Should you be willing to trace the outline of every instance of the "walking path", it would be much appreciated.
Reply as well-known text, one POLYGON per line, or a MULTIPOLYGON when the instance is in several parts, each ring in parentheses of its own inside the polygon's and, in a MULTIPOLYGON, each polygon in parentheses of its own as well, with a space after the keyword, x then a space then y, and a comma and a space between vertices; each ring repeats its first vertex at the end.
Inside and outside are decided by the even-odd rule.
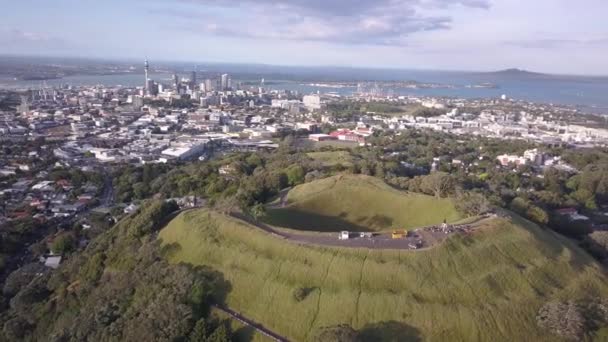
POLYGON ((254 329, 258 332, 275 341, 280 342, 288 342, 288 339, 272 331, 257 323, 252 320, 247 318, 235 311, 227 307, 218 305, 213 305, 214 308, 223 312, 239 322, 254 329))

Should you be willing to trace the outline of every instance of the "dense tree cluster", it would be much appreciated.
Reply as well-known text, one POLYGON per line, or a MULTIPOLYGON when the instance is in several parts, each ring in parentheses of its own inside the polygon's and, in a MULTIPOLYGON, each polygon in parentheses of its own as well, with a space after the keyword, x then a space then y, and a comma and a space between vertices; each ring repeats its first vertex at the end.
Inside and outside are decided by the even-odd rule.
POLYGON ((25 242, 36 236, 37 231, 43 226, 40 222, 29 217, 16 220, 0 225, 0 271, 2 271, 4 267, 4 260, 10 255, 18 252, 25 242))
MULTIPOLYGON (((564 216, 556 214, 556 209, 573 206, 588 215, 608 203, 608 154, 599 149, 572 152, 567 149, 544 149, 550 153, 563 156, 563 160, 581 169, 578 174, 548 167, 543 171, 534 166, 510 167, 498 166, 496 155, 507 153, 521 154, 526 150, 540 147, 522 140, 509 141, 476 137, 462 138, 443 133, 423 130, 408 130, 400 132, 379 132, 368 138, 369 146, 346 149, 323 147, 319 151, 348 153, 349 158, 326 164, 309 156, 310 148, 291 135, 285 136, 276 152, 237 153, 216 160, 172 167, 165 165, 147 165, 143 167, 129 167, 116 174, 115 183, 119 200, 124 201, 143 199, 156 195, 167 198, 191 195, 206 198, 209 204, 223 211, 244 210, 256 218, 265 214, 263 204, 272 199, 284 188, 343 172, 375 176, 398 188, 439 197, 457 196, 458 209, 468 215, 486 212, 493 206, 508 208, 530 220, 572 237, 582 238, 592 230, 589 224, 570 220, 564 216), (436 164, 437 171, 431 173, 431 164, 436 164)), ((348 111, 351 105, 361 109, 362 104, 342 103, 348 111)))
POLYGON ((163 256, 163 252, 153 233, 157 226, 176 208, 174 204, 163 201, 153 201, 144 205, 138 213, 128 217, 93 241, 85 250, 72 256, 54 272, 40 271, 37 264, 21 269, 10 276, 3 290, 4 295, 10 298, 10 307, 1 317, 3 340, 92 341, 124 340, 136 341, 230 341, 230 332, 226 324, 207 318, 210 303, 221 303, 230 287, 220 274, 209 269, 169 264, 163 256))

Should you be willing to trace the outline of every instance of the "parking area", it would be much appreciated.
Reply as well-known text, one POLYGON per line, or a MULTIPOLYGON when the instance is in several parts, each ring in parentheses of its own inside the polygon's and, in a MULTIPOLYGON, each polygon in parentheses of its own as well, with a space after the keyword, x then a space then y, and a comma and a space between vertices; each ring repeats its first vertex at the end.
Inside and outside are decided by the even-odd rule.
POLYGON ((463 225, 459 226, 446 226, 448 227, 436 226, 426 227, 413 230, 408 232, 406 237, 398 238, 393 238, 392 233, 369 233, 363 236, 359 233, 353 232, 349 232, 349 239, 340 239, 343 233, 338 233, 313 235, 283 234, 286 239, 306 244, 356 248, 385 249, 400 249, 415 250, 428 248, 441 242, 451 235, 456 234, 468 234, 472 232, 474 228, 472 225, 463 225))

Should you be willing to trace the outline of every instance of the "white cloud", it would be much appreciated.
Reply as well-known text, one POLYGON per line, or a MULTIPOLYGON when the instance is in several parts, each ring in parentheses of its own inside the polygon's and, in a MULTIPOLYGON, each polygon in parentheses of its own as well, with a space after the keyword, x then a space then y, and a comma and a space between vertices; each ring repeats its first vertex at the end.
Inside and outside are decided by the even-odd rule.
POLYGON ((194 15, 190 12, 181 12, 173 10, 164 12, 188 21, 184 26, 194 31, 221 36, 266 39, 314 41, 348 44, 391 45, 407 45, 407 38, 413 33, 449 29, 452 20, 451 16, 427 14, 429 8, 445 9, 454 6, 462 6, 474 9, 491 7, 487 0, 257 0, 246 0, 238 2, 223 0, 183 0, 191 3, 215 7, 214 13, 194 15), (238 21, 234 21, 234 12, 241 13, 238 21))

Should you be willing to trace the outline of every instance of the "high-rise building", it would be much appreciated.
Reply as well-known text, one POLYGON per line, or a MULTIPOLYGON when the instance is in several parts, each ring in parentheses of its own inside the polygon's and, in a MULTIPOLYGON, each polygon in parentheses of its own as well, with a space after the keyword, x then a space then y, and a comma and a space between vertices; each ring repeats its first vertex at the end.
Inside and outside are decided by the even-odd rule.
POLYGON ((179 75, 175 74, 171 77, 173 78, 173 86, 176 91, 179 91, 179 81, 178 76, 179 75))
POLYGON ((148 95, 149 93, 148 83, 149 77, 148 78, 149 68, 149 64, 147 59, 146 58, 144 65, 145 78, 144 87, 144 95, 148 95))
POLYGON ((26 96, 21 96, 21 103, 19 107, 19 112, 23 114, 24 113, 28 112, 30 108, 29 105, 28 97, 26 96))
POLYGON ((190 80, 191 88, 194 89, 197 83, 197 78, 196 71, 192 71, 190 80))
POLYGON ((303 102, 304 106, 310 110, 316 110, 321 109, 321 99, 319 95, 307 95, 303 97, 303 102))
POLYGON ((228 89, 229 75, 227 74, 222 74, 221 76, 220 83, 220 87, 222 91, 228 89))
POLYGON ((205 88, 207 92, 213 91, 214 89, 212 82, 212 80, 210 79, 206 79, 205 82, 205 88))

